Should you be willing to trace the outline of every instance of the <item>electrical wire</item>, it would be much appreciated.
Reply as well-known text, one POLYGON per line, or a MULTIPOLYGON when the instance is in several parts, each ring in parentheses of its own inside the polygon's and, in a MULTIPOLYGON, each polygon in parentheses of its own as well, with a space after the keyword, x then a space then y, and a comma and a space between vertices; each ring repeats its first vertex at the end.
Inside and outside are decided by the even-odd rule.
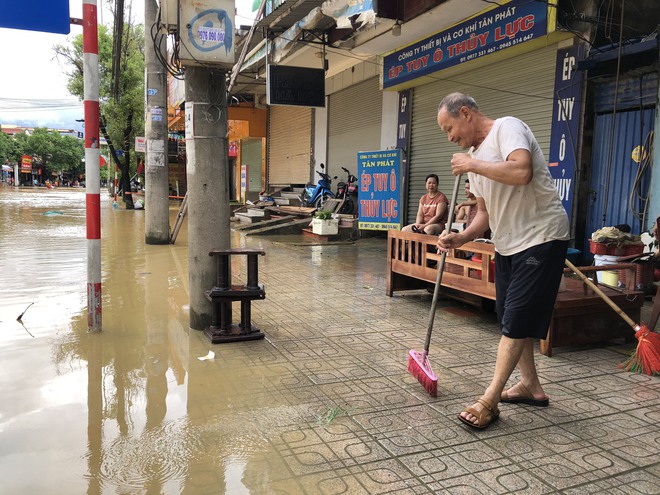
MULTIPOLYGON (((623 31, 622 27, 619 32, 619 41, 615 84, 614 99, 612 115, 612 122, 610 136, 610 145, 608 161, 606 172, 605 193, 601 222, 601 228, 605 226, 610 189, 610 182, 613 154, 616 120, 616 113, 619 85, 621 61, 622 57, 621 51, 622 49, 623 31)), ((621 20, 623 22, 625 6, 625 0, 621 0, 621 20)))
MULTIPOLYGON (((631 191, 629 198, 629 202, 628 206, 634 217, 640 221, 640 225, 645 225, 648 212, 648 190, 646 196, 642 196, 642 183, 649 169, 652 168, 652 164, 654 149, 654 131, 652 130, 647 133, 646 137, 639 147, 640 156, 640 162, 631 191), (637 211, 635 204, 636 199, 643 205, 643 211, 637 211)), ((643 121, 643 112, 640 117, 643 121)))

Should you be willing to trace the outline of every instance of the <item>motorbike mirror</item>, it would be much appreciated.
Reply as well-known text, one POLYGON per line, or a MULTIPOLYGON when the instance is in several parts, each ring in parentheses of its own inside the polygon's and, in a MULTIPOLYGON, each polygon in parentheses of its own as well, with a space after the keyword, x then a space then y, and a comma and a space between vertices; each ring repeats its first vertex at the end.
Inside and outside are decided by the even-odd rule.
POLYGON ((322 163, 321 162, 320 167, 323 171, 324 167, 324 164, 322 163))

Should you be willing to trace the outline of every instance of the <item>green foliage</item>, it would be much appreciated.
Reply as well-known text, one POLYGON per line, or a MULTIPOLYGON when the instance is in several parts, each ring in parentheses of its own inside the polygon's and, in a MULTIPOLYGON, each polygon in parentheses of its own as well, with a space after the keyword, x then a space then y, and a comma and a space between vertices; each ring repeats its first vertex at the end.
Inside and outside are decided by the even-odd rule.
POLYGON ((328 211, 322 211, 317 211, 314 216, 318 219, 323 220, 328 220, 332 218, 332 212, 328 211))
POLYGON ((4 164, 8 158, 13 164, 20 157, 20 153, 17 157, 18 146, 17 142, 10 136, 4 133, 5 132, 0 132, 0 163, 4 164))
MULTIPOLYGON (((108 132, 115 148, 124 150, 127 161, 135 141, 135 136, 144 136, 144 102, 145 98, 144 81, 144 26, 125 23, 120 53, 116 54, 120 65, 117 96, 112 94, 112 73, 113 37, 106 26, 101 25, 98 30, 99 48, 99 100, 101 113, 105 120, 108 132)), ((82 100, 84 96, 83 51, 82 35, 78 35, 67 45, 57 45, 55 49, 58 59, 63 60, 68 69, 65 73, 68 77, 68 91, 82 100)), ((135 169, 136 163, 125 163, 135 169)))

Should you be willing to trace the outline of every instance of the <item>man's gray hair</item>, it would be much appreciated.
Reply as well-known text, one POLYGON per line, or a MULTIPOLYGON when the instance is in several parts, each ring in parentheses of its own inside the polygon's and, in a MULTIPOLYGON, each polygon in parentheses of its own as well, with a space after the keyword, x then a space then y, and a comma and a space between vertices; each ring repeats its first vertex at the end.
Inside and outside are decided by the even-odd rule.
POLYGON ((479 111, 476 101, 470 96, 459 92, 455 92, 448 95, 441 101, 438 107, 438 113, 444 108, 450 116, 457 117, 461 107, 465 106, 474 110, 479 111))

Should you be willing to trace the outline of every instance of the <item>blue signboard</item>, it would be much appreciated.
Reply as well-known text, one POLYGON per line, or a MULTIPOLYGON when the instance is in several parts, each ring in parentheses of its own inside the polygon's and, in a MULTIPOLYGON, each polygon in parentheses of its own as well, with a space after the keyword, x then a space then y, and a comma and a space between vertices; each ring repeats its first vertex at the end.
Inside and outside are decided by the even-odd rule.
POLYGON ((400 186, 400 170, 401 154, 400 150, 386 150, 380 151, 358 152, 358 156, 359 204, 358 228, 364 230, 380 230, 399 229, 401 225, 400 204, 401 191, 400 186))
POLYGON ((0 0, 0 28, 8 28, 62 34, 70 34, 70 27, 69 0, 32 0, 28 1, 4 0, 0 0))
MULTIPOLYGON (((409 88, 399 92, 399 100, 397 124, 397 143, 396 148, 401 150, 401 167, 400 165, 401 177, 400 186, 402 191, 407 191, 408 163, 408 157, 410 137, 410 125, 412 98, 412 92, 409 88)), ((402 210, 401 215, 405 217, 407 212, 402 210)))
POLYGON ((582 58, 582 46, 575 46, 557 51, 556 67, 550 149, 549 154, 549 168, 564 207, 570 219, 573 193, 575 181, 574 179, 576 159, 576 152, 578 144, 578 126, 580 117, 582 78, 582 72, 577 70, 577 63, 582 58))
POLYGON ((486 13, 463 22, 450 29, 433 35, 386 56, 383 63, 383 88, 387 88, 502 50, 545 35, 547 31, 547 3, 527 0, 515 0, 486 13))

